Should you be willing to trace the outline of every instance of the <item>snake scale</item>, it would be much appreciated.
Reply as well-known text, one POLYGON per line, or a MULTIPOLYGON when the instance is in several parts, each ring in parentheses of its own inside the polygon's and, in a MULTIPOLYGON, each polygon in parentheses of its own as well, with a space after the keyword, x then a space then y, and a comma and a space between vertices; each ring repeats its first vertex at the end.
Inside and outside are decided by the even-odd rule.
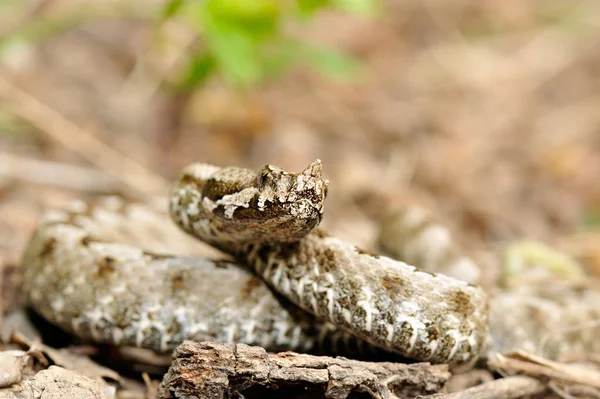
POLYGON ((142 204, 128 204, 115 198, 95 203, 76 202, 66 209, 48 212, 33 236, 23 258, 27 294, 33 307, 47 319, 82 338, 119 345, 135 345, 159 351, 170 350, 184 339, 241 342, 274 350, 310 351, 320 347, 324 351, 342 353, 365 342, 409 358, 458 366, 472 363, 479 355, 488 336, 488 303, 486 294, 478 287, 444 275, 421 271, 405 263, 364 251, 317 228, 322 217, 328 182, 323 179, 321 161, 315 161, 300 173, 291 173, 270 165, 256 171, 243 168, 193 164, 185 169, 169 195, 170 218, 189 235, 181 234, 164 213, 142 204), (230 255, 231 259, 204 259, 199 244, 191 235, 230 255))

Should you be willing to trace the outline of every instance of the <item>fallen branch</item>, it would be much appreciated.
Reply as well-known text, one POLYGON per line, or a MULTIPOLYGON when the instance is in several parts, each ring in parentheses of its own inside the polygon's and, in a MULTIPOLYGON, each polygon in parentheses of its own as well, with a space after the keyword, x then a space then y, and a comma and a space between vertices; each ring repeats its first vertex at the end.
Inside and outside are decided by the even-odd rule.
POLYGON ((159 389, 159 397, 165 399, 200 397, 208 399, 268 397, 346 399, 352 394, 362 393, 376 399, 413 398, 417 396, 439 392, 451 375, 446 365, 431 365, 427 363, 409 364, 381 362, 377 363, 285 352, 277 354, 267 354, 263 348, 247 346, 243 344, 229 345, 210 342, 195 343, 187 340, 175 350, 172 364, 159 389))

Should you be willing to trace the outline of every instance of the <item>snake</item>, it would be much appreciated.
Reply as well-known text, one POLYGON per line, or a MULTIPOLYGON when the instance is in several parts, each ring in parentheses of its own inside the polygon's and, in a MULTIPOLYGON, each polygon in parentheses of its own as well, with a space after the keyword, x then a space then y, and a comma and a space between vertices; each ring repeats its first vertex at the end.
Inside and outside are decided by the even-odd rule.
POLYGON ((474 364, 488 340, 488 296, 479 286, 446 275, 428 272, 398 260, 366 251, 320 229, 329 182, 322 177, 322 163, 317 160, 297 174, 269 165, 257 170, 196 163, 187 166, 174 184, 164 208, 112 198, 101 201, 76 201, 63 209, 52 209, 42 218, 25 251, 22 262, 25 279, 24 289, 32 307, 46 319, 82 339, 117 345, 132 345, 165 352, 187 339, 259 345, 270 351, 286 350, 307 351, 318 349, 339 353, 366 345, 413 359, 459 367, 474 364), (206 258, 206 244, 221 251, 206 258))

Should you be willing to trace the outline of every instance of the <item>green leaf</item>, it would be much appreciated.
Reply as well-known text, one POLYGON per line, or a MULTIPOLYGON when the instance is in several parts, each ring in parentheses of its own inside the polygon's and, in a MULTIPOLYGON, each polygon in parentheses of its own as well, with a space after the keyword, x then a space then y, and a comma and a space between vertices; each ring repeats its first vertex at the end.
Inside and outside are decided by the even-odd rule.
POLYGON ((204 83, 216 70, 216 64, 214 58, 208 54, 193 54, 181 81, 179 84, 186 88, 194 88, 204 83))
POLYGON ((312 16, 315 12, 324 7, 331 5, 331 0, 297 0, 297 5, 299 13, 303 17, 307 17, 312 16))
POLYGON ((254 21, 260 21, 273 20, 278 18, 281 12, 281 0, 206 0, 205 5, 208 12, 216 18, 243 23, 248 23, 254 21))
POLYGON ((290 18, 301 18, 303 13, 308 15, 330 5, 343 4, 346 8, 354 10, 367 10, 364 4, 373 4, 371 0, 361 3, 357 0, 297 0, 295 8, 285 7, 285 3, 278 0, 209 0, 201 1, 169 0, 182 8, 177 13, 178 17, 188 21, 204 42, 204 55, 190 62, 185 80, 191 86, 200 85, 211 74, 218 73, 231 85, 245 87, 258 83, 268 77, 278 76, 293 64, 302 63, 315 67, 321 72, 335 78, 347 78, 355 75, 359 69, 359 63, 337 51, 318 48, 286 36, 281 27, 290 18))
POLYGON ((204 33, 207 45, 212 53, 221 73, 228 82, 235 85, 248 86, 259 81, 262 75, 256 42, 242 30, 238 26, 206 18, 205 28, 204 33))
POLYGON ((178 13, 182 8, 185 4, 185 0, 170 0, 165 3, 160 13, 160 17, 163 19, 167 19, 172 17, 178 13))
POLYGON ((375 15, 379 10, 379 0, 332 0, 334 6, 344 11, 365 15, 375 15))
MULTIPOLYGON (((263 40, 278 34, 279 28, 279 24, 280 10, 277 2, 273 3, 274 7, 267 7, 269 4, 263 4, 263 7, 253 6, 249 6, 248 3, 255 4, 253 2, 262 3, 267 0, 256 1, 256 0, 240 2, 240 0, 209 0, 201 2, 197 1, 188 3, 188 6, 179 14, 184 18, 191 22, 192 26, 202 35, 206 28, 207 23, 214 24, 236 26, 236 30, 240 31, 258 41, 263 40), (237 7, 243 3, 244 7, 237 7)), ((271 0, 267 2, 272 4, 271 0)))

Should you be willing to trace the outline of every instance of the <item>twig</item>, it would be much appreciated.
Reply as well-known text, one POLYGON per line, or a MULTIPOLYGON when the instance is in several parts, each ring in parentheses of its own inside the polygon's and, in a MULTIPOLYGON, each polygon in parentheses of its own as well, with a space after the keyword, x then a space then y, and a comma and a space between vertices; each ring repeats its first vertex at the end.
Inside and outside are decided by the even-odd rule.
POLYGON ((0 153, 0 175, 8 178, 35 183, 46 184, 81 191, 101 193, 107 193, 116 191, 123 187, 123 183, 109 175, 99 170, 56 162, 33 159, 6 153, 0 153))
POLYGON ((78 126, 34 97, 15 86, 7 79, 0 75, 0 99, 4 100, 3 106, 39 129, 63 146, 78 154, 93 164, 125 183, 138 193, 144 196, 164 195, 168 189, 168 184, 164 179, 135 161, 125 156, 103 142, 87 131, 78 126))
POLYGON ((165 399, 200 397, 207 399, 219 399, 235 397, 243 397, 245 391, 276 393, 290 399, 304 395, 301 397, 324 396, 328 399, 344 399, 353 393, 363 392, 374 399, 411 398, 420 395, 439 392, 450 376, 447 365, 432 365, 428 363, 410 364, 380 362, 376 363, 287 352, 276 354, 267 354, 263 348, 250 346, 242 344, 230 345, 208 342, 196 343, 187 340, 175 350, 172 366, 164 377, 159 390, 159 397, 165 399))
POLYGON ((536 379, 525 376, 513 376, 492 381, 463 391, 449 394, 424 396, 418 399, 508 399, 519 398, 524 396, 538 394, 543 392, 548 389, 546 385, 536 379))
POLYGON ((535 377, 543 377, 569 384, 577 384, 593 388, 600 389, 600 373, 594 370, 574 365, 569 365, 548 360, 523 351, 516 351, 503 355, 497 354, 495 358, 488 361, 489 366, 507 371, 516 372, 535 377))
POLYGON ((144 384, 146 388, 146 398, 150 399, 154 399, 157 398, 157 392, 159 384, 159 381, 155 380, 152 380, 148 374, 149 373, 143 372, 142 374, 142 378, 144 382, 144 384))

